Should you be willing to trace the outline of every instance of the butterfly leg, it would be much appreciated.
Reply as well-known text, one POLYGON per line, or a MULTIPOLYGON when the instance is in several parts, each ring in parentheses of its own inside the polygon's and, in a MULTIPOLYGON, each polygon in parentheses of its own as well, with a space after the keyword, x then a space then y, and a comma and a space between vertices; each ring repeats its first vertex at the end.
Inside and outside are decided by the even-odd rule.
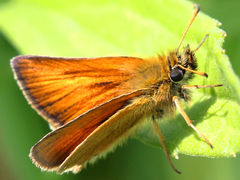
POLYGON ((192 124, 192 122, 184 110, 180 102, 180 101, 177 96, 174 96, 173 98, 173 102, 174 102, 178 110, 188 125, 189 126, 201 136, 210 147, 213 148, 213 147, 209 140, 192 124))
POLYGON ((184 89, 194 89, 205 88, 220 87, 224 85, 222 84, 219 84, 215 85, 183 85, 181 88, 181 94, 185 97, 184 93, 184 89))
POLYGON ((219 87, 224 85, 222 84, 219 84, 215 85, 183 85, 181 88, 183 92, 183 89, 195 89, 204 88, 219 87))
POLYGON ((183 70, 188 71, 201 76, 208 77, 207 73, 194 70, 187 68, 181 65, 176 65, 183 70))
POLYGON ((155 118, 154 114, 152 117, 153 123, 154 128, 158 136, 160 142, 162 146, 168 160, 170 164, 174 171, 178 173, 179 174, 180 174, 182 173, 178 170, 176 168, 171 160, 171 159, 168 152, 164 142, 163 134, 162 136, 161 130, 158 125, 158 124, 155 119, 155 118))

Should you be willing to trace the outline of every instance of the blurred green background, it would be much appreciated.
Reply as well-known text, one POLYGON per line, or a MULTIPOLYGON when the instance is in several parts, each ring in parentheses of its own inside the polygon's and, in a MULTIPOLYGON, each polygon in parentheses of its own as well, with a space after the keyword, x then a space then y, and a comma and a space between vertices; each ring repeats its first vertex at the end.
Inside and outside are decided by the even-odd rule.
MULTIPOLYGON (((53 173, 42 172, 34 166, 28 156, 29 151, 31 147, 35 143, 44 135, 49 131, 48 125, 35 111, 30 108, 19 89, 13 77, 9 64, 9 60, 14 56, 21 54, 8 40, 4 32, 0 31, 0 123, 0 179, 3 180, 17 179, 15 180, 46 179, 82 179, 86 180, 95 179, 105 179, 103 180, 114 179, 128 180, 137 179, 194 179, 198 180, 217 179, 226 179, 231 180, 240 178, 240 161, 239 157, 230 159, 213 159, 185 156, 181 155, 179 160, 174 162, 176 166, 184 173, 179 175, 172 171, 162 150, 145 145, 138 141, 133 139, 129 140, 127 144, 118 148, 115 152, 108 155, 106 159, 101 159, 95 164, 90 166, 77 175, 67 174, 60 176, 53 173)), ((222 22, 222 28, 228 33, 224 46, 236 73, 240 76, 240 69, 238 55, 240 51, 240 38, 239 34, 240 24, 239 20, 240 16, 239 10, 240 2, 236 0, 199 0, 194 2, 200 3, 202 11, 222 22)), ((7 1, 5 0, 0 0, 0 8, 7 1)))

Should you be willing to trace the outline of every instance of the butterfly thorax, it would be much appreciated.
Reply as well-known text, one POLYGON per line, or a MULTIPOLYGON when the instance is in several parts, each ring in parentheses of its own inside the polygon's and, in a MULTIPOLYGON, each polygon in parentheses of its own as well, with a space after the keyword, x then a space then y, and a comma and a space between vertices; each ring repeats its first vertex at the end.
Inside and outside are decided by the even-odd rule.
POLYGON ((186 85, 191 78, 193 78, 193 73, 181 68, 186 68, 192 70, 197 70, 197 64, 195 55, 193 51, 191 51, 188 44, 181 54, 176 53, 176 51, 170 51, 167 56, 163 55, 156 57, 158 58, 148 60, 151 61, 146 63, 145 68, 141 67, 141 71, 140 74, 141 78, 142 82, 140 83, 142 87, 146 88, 151 88, 152 92, 151 97, 155 103, 157 108, 160 112, 165 111, 169 111, 169 112, 173 111, 174 107, 172 100, 173 96, 177 96, 185 100, 185 101, 189 100, 189 91, 183 90, 181 85, 186 85))

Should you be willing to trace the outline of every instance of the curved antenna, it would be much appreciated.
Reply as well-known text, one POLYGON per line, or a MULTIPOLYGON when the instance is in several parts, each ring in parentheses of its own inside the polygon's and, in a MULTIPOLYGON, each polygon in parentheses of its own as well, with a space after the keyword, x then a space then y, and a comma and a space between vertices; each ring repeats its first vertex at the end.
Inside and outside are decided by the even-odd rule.
POLYGON ((202 40, 199 44, 192 52, 196 52, 202 45, 205 41, 209 35, 210 34, 206 34, 202 40))
POLYGON ((188 25, 184 33, 183 34, 178 46, 176 50, 176 54, 178 54, 179 49, 188 31, 191 25, 196 17, 200 10, 200 5, 196 4, 196 6, 195 4, 196 8, 188 25))

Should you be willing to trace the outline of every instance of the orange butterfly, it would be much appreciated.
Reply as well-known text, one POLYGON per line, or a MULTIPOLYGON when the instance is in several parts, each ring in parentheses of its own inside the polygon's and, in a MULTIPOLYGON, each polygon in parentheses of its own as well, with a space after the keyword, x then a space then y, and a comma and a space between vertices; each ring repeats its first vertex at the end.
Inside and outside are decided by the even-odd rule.
POLYGON ((119 142, 127 138, 139 128, 148 117, 152 118, 153 124, 160 141, 172 167, 176 172, 181 173, 173 165, 165 146, 161 132, 155 119, 174 111, 176 107, 182 115, 189 126, 190 126, 212 147, 211 143, 207 139, 202 133, 198 131, 182 108, 179 98, 187 100, 189 96, 186 90, 188 88, 217 87, 222 85, 204 85, 200 86, 182 85, 192 78, 194 73, 203 76, 207 76, 206 73, 197 71, 197 63, 194 53, 203 43, 207 36, 203 40, 196 49, 191 50, 188 45, 180 55, 179 48, 189 28, 199 11, 199 5, 196 10, 176 50, 172 51, 166 56, 159 56, 156 58, 145 59, 133 57, 112 57, 90 58, 62 58, 38 56, 19 56, 12 59, 11 62, 12 68, 19 85, 27 99, 34 109, 48 121, 53 131, 48 134, 44 137, 35 145, 31 149, 30 156, 35 164, 42 169, 50 171, 57 170, 58 174, 68 171, 78 172, 86 165, 88 161, 93 160, 117 146, 119 142))

